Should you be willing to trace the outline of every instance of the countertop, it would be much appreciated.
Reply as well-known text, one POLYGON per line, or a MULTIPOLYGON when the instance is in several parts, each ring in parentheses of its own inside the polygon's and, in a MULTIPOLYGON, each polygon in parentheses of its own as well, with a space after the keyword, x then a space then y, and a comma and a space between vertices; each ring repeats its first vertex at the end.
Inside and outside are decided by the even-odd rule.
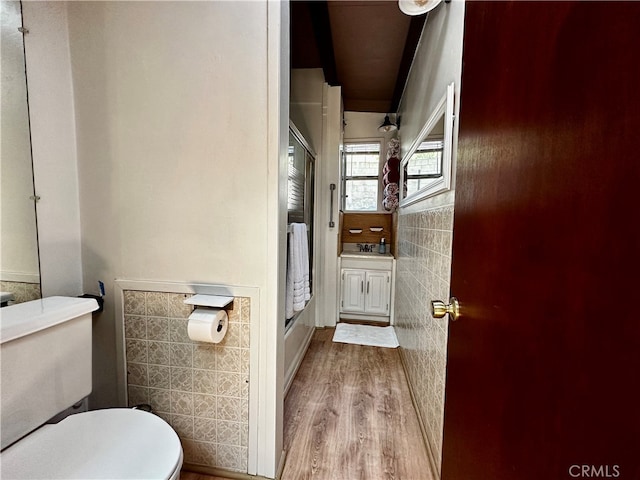
POLYGON ((340 256, 343 258, 365 258, 369 259, 382 258, 394 258, 392 254, 390 253, 381 254, 376 252, 348 252, 344 251, 340 256))

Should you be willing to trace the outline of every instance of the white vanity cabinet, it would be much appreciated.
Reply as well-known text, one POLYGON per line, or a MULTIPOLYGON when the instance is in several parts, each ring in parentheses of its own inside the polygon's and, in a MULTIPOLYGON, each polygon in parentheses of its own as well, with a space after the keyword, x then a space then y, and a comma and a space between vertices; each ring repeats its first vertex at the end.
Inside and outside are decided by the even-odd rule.
POLYGON ((341 312, 361 313, 388 316, 390 304, 391 271, 361 270, 344 268, 342 271, 342 291, 341 312))
POLYGON ((390 309, 391 271, 366 271, 365 286, 365 313, 388 316, 390 309))
POLYGON ((342 283, 341 284, 341 312, 350 312, 363 313, 365 310, 365 303, 364 284, 366 276, 366 272, 363 270, 351 269, 342 269, 341 274, 342 283))
POLYGON ((341 266, 340 289, 341 295, 339 307, 339 314, 341 318, 352 319, 370 320, 384 322, 390 322, 392 307, 392 296, 394 259, 390 256, 354 255, 343 255, 341 257, 341 266))

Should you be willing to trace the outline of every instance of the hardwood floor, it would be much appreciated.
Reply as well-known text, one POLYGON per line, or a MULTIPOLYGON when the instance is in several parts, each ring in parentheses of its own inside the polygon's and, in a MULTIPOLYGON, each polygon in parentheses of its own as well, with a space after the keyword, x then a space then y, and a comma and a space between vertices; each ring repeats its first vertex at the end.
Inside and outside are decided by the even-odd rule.
MULTIPOLYGON (((284 445, 287 455, 281 480, 436 480, 431 474, 427 455, 401 363, 398 350, 336 343, 332 342, 334 328, 315 331, 308 351, 285 399, 284 412, 284 445)), ((181 480, 224 480, 223 478, 182 471, 181 480)))
POLYGON ((380 480, 385 479, 432 480, 427 454, 397 350, 336 343, 332 342, 334 328, 315 331, 309 348, 285 401, 284 414, 285 420, 284 441, 287 454, 282 480, 314 479, 319 480, 380 480))

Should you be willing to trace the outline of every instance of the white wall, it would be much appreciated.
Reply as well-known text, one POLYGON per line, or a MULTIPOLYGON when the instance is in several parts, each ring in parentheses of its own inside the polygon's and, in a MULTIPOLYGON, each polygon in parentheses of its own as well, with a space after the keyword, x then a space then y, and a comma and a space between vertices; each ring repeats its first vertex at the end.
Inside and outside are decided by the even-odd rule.
POLYGON ((266 274, 266 226, 267 164, 265 160, 267 136, 266 4, 250 2, 73 2, 69 3, 72 62, 75 91, 85 280, 89 285, 112 272, 119 277, 254 285, 264 282, 266 274))
POLYGON ((63 295, 75 296, 83 293, 80 221, 80 213, 78 199, 78 179, 76 159, 73 87, 71 76, 66 6, 65 2, 23 2, 24 25, 30 30, 25 37, 25 41, 35 187, 37 193, 41 198, 37 205, 42 296, 63 295))
POLYGON ((102 354, 94 380, 93 406, 114 404, 114 376, 113 279, 120 278, 263 286, 266 278, 266 144, 267 136, 266 59, 263 53, 266 48, 266 4, 214 2, 70 2, 68 8, 77 133, 84 283, 91 289, 101 279, 107 286, 107 303, 101 319, 95 326, 102 341, 97 347, 102 354))
POLYGON ((342 148, 342 119, 343 107, 340 87, 332 87, 325 83, 323 93, 323 162, 321 170, 316 178, 316 186, 317 218, 316 223, 322 246, 322 256, 319 263, 320 274, 323 280, 317 291, 318 297, 316 315, 316 326, 335 326, 337 321, 338 290, 337 253, 338 249, 340 177, 340 156, 342 148), (333 182, 336 186, 334 193, 333 211, 330 210, 330 186, 333 182), (329 226, 331 214, 334 222, 334 227, 329 226))
MULTIPOLYGON (((344 133, 344 139, 371 138, 379 138, 388 140, 395 137, 397 132, 393 131, 384 133, 378 131, 379 126, 383 123, 386 113, 363 112, 344 111, 345 122, 344 133)), ((393 115, 390 116, 391 121, 394 121, 393 115)))
POLYGON ((94 357, 92 409, 117 404, 115 345, 115 279, 198 283, 258 287, 260 330, 255 336, 260 357, 259 412, 251 421, 259 423, 259 452, 249 452, 256 473, 273 478, 282 452, 283 331, 277 326, 284 313, 283 300, 286 217, 280 208, 286 204, 286 153, 288 122, 288 3, 240 2, 25 2, 33 28, 29 49, 35 62, 30 88, 39 107, 33 113, 42 135, 34 152, 39 193, 55 196, 54 208, 42 211, 42 245, 53 258, 43 261, 43 284, 47 295, 59 288, 69 294, 81 293, 83 281, 88 292, 97 292, 97 280, 105 281, 107 291, 105 311, 94 320, 94 357))

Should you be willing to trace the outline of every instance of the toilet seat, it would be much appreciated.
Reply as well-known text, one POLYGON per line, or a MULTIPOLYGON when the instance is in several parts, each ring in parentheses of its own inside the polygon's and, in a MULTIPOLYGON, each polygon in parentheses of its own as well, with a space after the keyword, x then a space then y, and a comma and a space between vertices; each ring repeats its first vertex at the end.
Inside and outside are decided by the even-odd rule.
POLYGON ((90 411, 69 416, 57 424, 44 426, 24 438, 2 452, 0 478, 5 479, 35 478, 46 479, 178 479, 183 458, 180 441, 174 430, 160 418, 153 414, 140 410, 119 408, 90 411))

